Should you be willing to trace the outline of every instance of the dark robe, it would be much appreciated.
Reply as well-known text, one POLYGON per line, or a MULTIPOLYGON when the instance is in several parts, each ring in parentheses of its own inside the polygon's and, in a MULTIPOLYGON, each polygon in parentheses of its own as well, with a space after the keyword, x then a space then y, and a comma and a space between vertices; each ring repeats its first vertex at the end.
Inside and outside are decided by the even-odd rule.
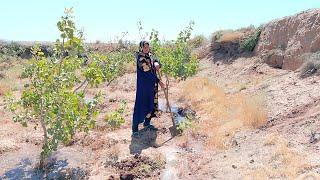
POLYGON ((138 124, 144 122, 145 118, 149 118, 156 117, 158 110, 158 84, 159 80, 156 74, 156 69, 155 71, 154 63, 158 61, 153 58, 148 54, 146 55, 140 52, 136 53, 137 75, 136 97, 133 116, 132 131, 138 131, 138 124))

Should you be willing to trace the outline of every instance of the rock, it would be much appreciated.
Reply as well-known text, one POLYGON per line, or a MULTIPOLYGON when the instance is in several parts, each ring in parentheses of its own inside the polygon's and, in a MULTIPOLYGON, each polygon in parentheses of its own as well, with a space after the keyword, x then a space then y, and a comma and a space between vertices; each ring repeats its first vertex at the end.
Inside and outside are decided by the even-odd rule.
POLYGON ((121 174, 120 176, 120 180, 133 180, 134 179, 134 175, 132 174, 121 174))
POLYGON ((239 146, 239 142, 238 144, 237 140, 233 139, 231 142, 231 145, 234 147, 239 146))
POLYGON ((236 165, 232 165, 232 168, 236 169, 238 167, 236 165))
POLYGON ((251 158, 250 163, 254 163, 254 160, 252 159, 251 158))
POLYGON ((309 141, 311 143, 317 143, 318 142, 320 138, 320 134, 315 132, 311 132, 311 135, 309 141))
POLYGON ((108 179, 109 180, 115 180, 115 177, 112 175, 110 175, 108 179))
POLYGON ((211 45, 211 50, 216 51, 214 50, 219 50, 221 47, 220 43, 219 43, 215 41, 213 41, 211 45))
POLYGON ((272 67, 277 68, 282 68, 283 65, 284 55, 283 51, 279 49, 274 49, 267 52, 267 55, 263 58, 265 63, 272 67))
POLYGON ((196 112, 189 107, 184 107, 186 108, 180 107, 178 107, 177 113, 182 117, 186 117, 190 119, 194 119, 196 116, 196 112))
POLYGON ((109 101, 110 102, 116 102, 118 100, 114 98, 110 98, 109 101))
POLYGON ((320 49, 320 9, 314 9, 302 12, 293 16, 287 17, 277 20, 275 20, 265 25, 261 33, 258 44, 255 48, 255 53, 259 55, 266 55, 269 51, 269 58, 267 58, 266 63, 273 67, 279 67, 283 69, 296 70, 302 65, 304 61, 300 57, 301 54, 319 51, 320 49))

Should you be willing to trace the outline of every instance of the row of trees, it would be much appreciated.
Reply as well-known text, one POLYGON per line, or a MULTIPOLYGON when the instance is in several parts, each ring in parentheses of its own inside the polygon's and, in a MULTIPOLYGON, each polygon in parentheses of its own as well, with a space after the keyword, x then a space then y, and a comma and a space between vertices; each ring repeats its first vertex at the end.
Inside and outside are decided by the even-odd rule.
MULTIPOLYGON (((21 95, 18 99, 11 93, 7 94, 6 99, 6 108, 10 110, 14 115, 13 120, 26 126, 32 122, 36 123, 35 129, 38 125, 42 128, 43 134, 43 142, 40 163, 40 167, 44 166, 46 158, 54 151, 56 150, 60 142, 67 144, 71 141, 76 132, 83 131, 88 132, 95 124, 95 119, 99 112, 99 104, 101 101, 101 92, 95 93, 94 98, 88 99, 86 92, 87 86, 96 87, 102 84, 108 84, 123 73, 125 69, 125 65, 130 61, 134 61, 134 56, 132 52, 124 50, 113 51, 106 54, 92 53, 85 57, 79 57, 79 54, 87 53, 84 46, 83 33, 77 30, 72 13, 72 9, 67 9, 64 16, 58 21, 57 26, 60 33, 60 38, 56 40, 54 51, 54 55, 50 57, 45 56, 38 46, 32 48, 33 57, 24 70, 22 77, 27 78, 28 82, 24 87, 21 95)), ((187 28, 181 31, 177 39, 169 43, 161 42, 158 37, 158 32, 153 30, 150 37, 151 44, 153 52, 160 60, 163 66, 163 73, 174 78, 184 79, 195 74, 197 69, 197 59, 191 55, 191 49, 187 44, 191 34, 194 23, 192 21, 187 28)))

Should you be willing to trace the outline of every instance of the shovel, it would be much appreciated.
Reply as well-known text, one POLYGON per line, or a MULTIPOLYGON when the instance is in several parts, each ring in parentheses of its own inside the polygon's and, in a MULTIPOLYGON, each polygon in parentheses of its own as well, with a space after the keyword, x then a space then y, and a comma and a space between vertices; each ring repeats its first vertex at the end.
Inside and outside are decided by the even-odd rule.
MULTIPOLYGON (((175 124, 174 114, 172 112, 171 107, 169 102, 168 93, 168 87, 164 88, 161 89, 163 90, 165 97, 166 101, 166 105, 169 110, 169 112, 171 117, 172 123, 172 127, 169 128, 169 130, 171 134, 173 137, 178 135, 181 134, 181 131, 177 129, 176 122, 175 124)), ((159 69, 158 75, 159 73, 159 78, 161 81, 162 77, 160 70, 159 69)), ((169 80, 167 76, 166 78, 166 83, 167 87, 169 84, 169 80)))

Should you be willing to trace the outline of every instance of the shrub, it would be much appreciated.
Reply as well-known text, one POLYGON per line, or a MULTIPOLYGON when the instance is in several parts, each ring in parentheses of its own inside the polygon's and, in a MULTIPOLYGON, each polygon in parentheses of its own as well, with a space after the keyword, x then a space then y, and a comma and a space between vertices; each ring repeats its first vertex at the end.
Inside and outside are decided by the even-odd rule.
POLYGON ((300 77, 303 78, 308 77, 312 75, 319 75, 320 73, 320 52, 316 52, 318 53, 308 54, 306 54, 301 57, 304 59, 305 59, 305 61, 303 65, 301 66, 300 71, 300 77))
POLYGON ((250 52, 252 52, 257 44, 262 30, 262 26, 261 26, 257 28, 254 33, 240 42, 240 48, 245 51, 250 52))
POLYGON ((125 123, 125 120, 123 116, 127 105, 125 101, 122 101, 119 108, 116 110, 110 113, 109 113, 105 116, 105 120, 111 129, 114 130, 120 128, 121 125, 125 123))
POLYGON ((189 47, 190 46, 192 48, 198 48, 202 46, 207 40, 203 35, 198 35, 192 38, 187 41, 189 47))

